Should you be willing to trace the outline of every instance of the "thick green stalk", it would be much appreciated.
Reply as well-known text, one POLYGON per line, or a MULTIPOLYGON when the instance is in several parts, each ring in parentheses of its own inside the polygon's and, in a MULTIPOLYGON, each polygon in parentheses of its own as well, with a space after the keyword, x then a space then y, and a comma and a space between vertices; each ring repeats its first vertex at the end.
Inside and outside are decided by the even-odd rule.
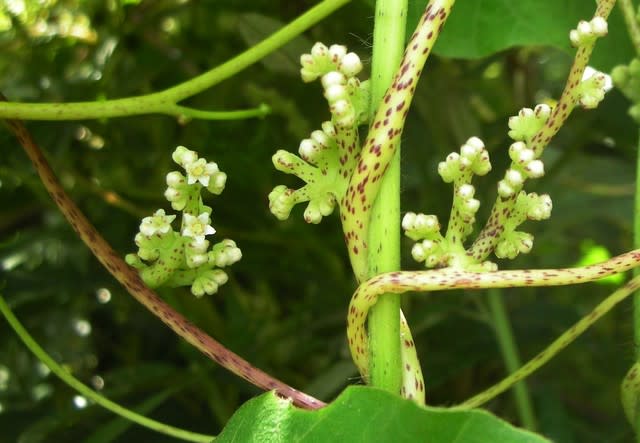
MULTIPOLYGON (((513 331, 504 305, 502 293, 501 289, 490 289, 488 292, 488 299, 492 322, 503 359, 508 373, 515 373, 522 365, 519 353, 514 337, 513 331)), ((536 422, 526 381, 522 380, 513 386, 513 395, 522 426, 532 431, 536 430, 536 422)))
POLYGON ((94 391, 74 377, 66 370, 55 362, 37 343, 24 328, 0 294, 0 312, 5 318, 28 349, 58 377, 73 389, 106 409, 130 421, 157 432, 172 436, 181 440, 204 443, 213 441, 213 436, 193 432, 174 427, 148 418, 111 401, 94 391))
MULTIPOLYGON (((400 269, 400 150, 398 146, 389 167, 382 180, 382 185, 372 208, 369 235, 368 276, 372 277, 376 274, 400 269)), ((407 0, 378 0, 376 4, 372 61, 371 90, 371 113, 372 117, 387 89, 391 84, 403 54, 406 28, 407 0)), ((369 320, 371 363, 371 385, 396 393, 400 392, 402 381, 402 367, 400 353, 400 295, 385 296, 372 308, 369 320)))
POLYGON ((190 114, 194 118, 216 119, 222 117, 229 119, 227 114, 208 111, 199 111, 177 106, 178 102, 201 92, 219 83, 258 61, 285 44, 351 0, 325 0, 259 43, 228 61, 196 77, 163 91, 146 95, 101 101, 60 103, 22 103, 8 102, 0 104, 0 118, 7 119, 42 120, 71 120, 104 118, 156 113, 176 115, 190 114))

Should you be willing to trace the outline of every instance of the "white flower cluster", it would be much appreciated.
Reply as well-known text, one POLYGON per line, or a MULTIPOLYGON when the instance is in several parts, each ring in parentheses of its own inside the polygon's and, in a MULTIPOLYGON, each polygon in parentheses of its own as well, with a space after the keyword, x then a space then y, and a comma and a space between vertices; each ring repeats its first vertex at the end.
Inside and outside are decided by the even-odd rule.
POLYGON ((592 42, 599 37, 605 36, 608 32, 608 26, 607 21, 602 17, 596 16, 589 22, 583 20, 579 22, 577 28, 570 31, 569 36, 572 44, 576 47, 592 42))
POLYGON ((183 214, 183 224, 181 232, 183 237, 189 237, 191 240, 188 245, 189 253, 186 254, 187 260, 187 264, 190 268, 194 268, 208 262, 207 250, 209 246, 209 241, 205 240, 205 236, 214 234, 216 231, 211 225, 209 213, 203 212, 196 217, 187 213, 183 214))
POLYGON ((578 99, 579 103, 586 109, 595 109, 604 97, 605 93, 609 91, 613 86, 611 76, 608 75, 588 66, 585 70, 580 84, 577 89, 578 99))
POLYGON ((311 48, 311 53, 302 55, 300 59, 301 65, 301 74, 303 81, 310 82, 320 78, 324 91, 324 95, 328 102, 336 125, 343 127, 352 127, 363 122, 368 117, 363 110, 368 108, 368 82, 361 83, 356 76, 362 69, 362 64, 358 55, 352 52, 347 53, 346 47, 342 45, 333 45, 329 47, 319 42, 311 48))
POLYGON ((214 194, 219 195, 224 189, 227 177, 225 173, 220 171, 216 163, 212 162, 208 162, 203 158, 199 158, 197 153, 182 146, 178 146, 172 155, 173 160, 185 169, 187 176, 177 171, 173 171, 167 174, 166 181, 168 187, 164 194, 166 199, 172 204, 173 209, 180 211, 186 206, 188 195, 186 191, 187 187, 198 183, 214 194))
POLYGON ((471 173, 481 176, 487 174, 491 169, 491 165, 488 153, 481 139, 477 137, 470 137, 467 141, 460 149, 460 154, 454 152, 448 155, 445 161, 439 163, 438 168, 438 172, 445 183, 449 183, 462 177, 470 178, 471 173))
POLYGON ((191 293, 197 296, 215 293, 228 279, 227 274, 219 268, 228 266, 241 259, 242 253, 232 240, 226 239, 216 244, 210 249, 210 243, 205 237, 216 232, 211 223, 211 209, 203 204, 201 194, 203 187, 214 194, 220 194, 224 188, 227 175, 219 170, 217 164, 198 157, 197 153, 179 145, 172 155, 173 160, 185 169, 186 176, 177 171, 170 172, 166 179, 168 188, 164 194, 175 210, 182 211, 182 226, 180 232, 176 232, 171 225, 177 215, 167 215, 163 209, 159 209, 152 215, 143 219, 135 239, 139 251, 135 254, 127 254, 126 259, 127 263, 140 271, 140 275, 148 286, 155 287, 166 285, 171 287, 191 285, 191 293))
POLYGON ((523 141, 513 142, 509 149, 509 155, 513 162, 512 167, 507 170, 504 178, 498 184, 498 192, 504 199, 512 196, 517 192, 521 190, 526 178, 538 178, 544 175, 544 165, 541 160, 536 159, 534 151, 528 148, 523 141))
POLYGON ((334 125, 329 121, 321 123, 322 130, 316 130, 312 132, 310 138, 304 139, 300 142, 298 151, 302 159, 313 165, 317 166, 320 159, 327 150, 335 145, 335 141, 336 131, 334 125))
POLYGON ((356 53, 352 52, 347 53, 347 47, 335 44, 328 47, 322 43, 316 42, 312 48, 310 54, 304 54, 300 57, 301 69, 301 77, 304 82, 311 82, 331 71, 336 71, 348 78, 355 77, 362 69, 362 64, 359 57, 356 53))
POLYGON ((519 111, 518 115, 510 117, 508 121, 509 131, 508 133, 509 137, 516 141, 523 141, 528 144, 531 140, 531 139, 542 127, 548 119, 551 113, 551 108, 545 104, 538 104, 533 110, 529 108, 524 108, 519 111))
POLYGON ((403 218, 402 222, 402 226, 406 236, 416 241, 411 250, 412 257, 419 262, 425 262, 427 267, 434 267, 441 261, 443 253, 442 246, 443 237, 440 233, 440 225, 436 216, 434 215, 417 214, 409 211, 403 218))

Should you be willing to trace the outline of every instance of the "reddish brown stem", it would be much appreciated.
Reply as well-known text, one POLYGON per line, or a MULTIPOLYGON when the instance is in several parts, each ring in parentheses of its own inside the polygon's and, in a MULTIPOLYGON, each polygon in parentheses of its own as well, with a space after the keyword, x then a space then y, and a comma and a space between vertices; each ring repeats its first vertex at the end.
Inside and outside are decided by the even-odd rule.
MULTIPOLYGON (((60 210, 76 232, 104 267, 126 288, 129 293, 176 333, 211 359, 222 366, 251 383, 265 390, 274 390, 281 396, 291 398, 294 404, 306 409, 317 409, 323 407, 325 403, 293 388, 255 367, 245 360, 225 347, 189 321, 165 302, 152 290, 145 285, 136 271, 125 263, 98 232, 64 191, 53 171, 39 148, 22 122, 18 120, 6 120, 10 129, 15 135, 34 165, 46 189, 60 210)), ((0 100, 6 100, 0 93, 0 100)))

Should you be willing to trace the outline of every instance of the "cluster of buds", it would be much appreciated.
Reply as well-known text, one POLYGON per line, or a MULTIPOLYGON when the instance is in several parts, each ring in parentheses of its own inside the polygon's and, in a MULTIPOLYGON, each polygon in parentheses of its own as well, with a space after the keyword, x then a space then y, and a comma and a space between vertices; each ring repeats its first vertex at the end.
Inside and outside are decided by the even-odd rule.
POLYGON ((626 67, 625 65, 617 66, 612 70, 611 76, 614 83, 632 103, 632 105, 629 110, 629 113, 636 122, 640 123, 640 59, 635 58, 626 67))
POLYGON ((440 232, 440 225, 436 216, 434 215, 417 214, 409 211, 403 218, 402 222, 402 226, 406 236, 416 241, 411 251, 412 257, 418 262, 424 262, 426 266, 431 268, 437 266, 441 263, 446 252, 443 247, 444 239, 440 232))
POLYGON ((344 177, 337 177, 337 172, 340 167, 340 162, 338 156, 338 149, 335 139, 336 130, 332 122, 324 122, 321 130, 313 131, 310 138, 302 140, 299 146, 299 157, 284 150, 277 151, 272 160, 275 167, 280 171, 296 175, 305 181, 307 185, 297 190, 291 189, 283 185, 276 186, 269 195, 269 204, 271 212, 280 220, 284 220, 288 218, 294 205, 301 202, 310 201, 304 213, 305 222, 316 224, 320 222, 323 216, 329 216, 335 208, 338 183, 344 181, 344 177))
POLYGON ((311 82, 328 73, 334 71, 338 72, 349 78, 355 77, 362 69, 362 64, 358 55, 353 52, 348 53, 345 46, 336 44, 332 45, 328 48, 323 43, 317 42, 312 48, 310 53, 302 55, 300 59, 301 67, 301 76, 304 82, 311 82))
MULTIPOLYGON (((590 67, 587 67, 581 80, 575 91, 576 97, 581 106, 587 109, 594 109, 604 97, 605 93, 612 88, 612 84, 611 77, 590 67)), ((596 39, 607 35, 608 31, 608 26, 607 21, 602 17, 596 16, 590 21, 580 21, 576 29, 571 30, 569 35, 571 43, 575 47, 579 47, 587 45, 593 45, 596 39)))
POLYGON ((577 28, 570 31, 569 37, 571 42, 574 47, 578 47, 587 44, 592 43, 599 37, 607 35, 608 31, 608 25, 606 20, 602 17, 596 16, 590 21, 581 20, 578 24, 577 28))
POLYGON ((183 167, 187 174, 186 178, 180 171, 173 171, 167 174, 166 181, 168 187, 164 194, 166 199, 171 203, 173 209, 179 211, 183 210, 186 206, 190 187, 197 184, 204 187, 210 192, 218 196, 224 189, 227 177, 225 173, 220 171, 216 163, 212 162, 207 162, 204 158, 199 158, 196 152, 188 149, 183 146, 178 146, 172 155, 172 159, 179 165, 183 167))
POLYGON ((509 217, 503 222, 504 230, 496 246, 495 255, 499 258, 506 258, 513 259, 520 253, 527 253, 531 250, 533 243, 533 235, 520 231, 516 231, 516 228, 526 220, 542 220, 547 219, 551 216, 552 204, 550 196, 546 194, 539 195, 535 193, 527 193, 523 191, 518 194, 514 208, 509 217))
POLYGON ((545 104, 539 104, 534 109, 526 108, 521 109, 518 115, 510 117, 508 121, 509 132, 508 133, 509 137, 516 141, 522 141, 529 144, 532 138, 542 127, 548 119, 551 113, 551 108, 545 104))
POLYGON ((214 194, 219 194, 223 191, 226 180, 226 174, 218 169, 217 164, 198 157, 197 153, 179 145, 172 155, 174 161, 185 169, 186 176, 178 171, 169 172, 166 179, 168 187, 164 194, 175 210, 182 211, 181 230, 175 231, 172 226, 177 215, 167 215, 163 209, 159 209, 152 215, 143 219, 135 239, 138 249, 137 253, 125 256, 127 263, 139 270, 142 278, 149 287, 168 286, 191 286, 191 292, 197 296, 215 293, 228 279, 226 273, 219 268, 228 266, 240 260, 242 256, 241 251, 232 240, 226 239, 210 248, 210 242, 205 238, 216 232, 211 223, 211 208, 203 204, 201 194, 203 188, 214 194))
POLYGON ((498 194, 504 198, 510 198, 521 190, 527 178, 538 178, 544 175, 544 165, 537 157, 535 151, 527 146, 532 139, 541 129, 550 117, 551 109, 547 104, 539 104, 534 109, 524 108, 515 116, 510 117, 508 122, 509 130, 508 135, 515 141, 509 148, 509 155, 512 161, 511 166, 507 170, 503 179, 498 182, 498 194))
POLYGON ((525 143, 521 141, 516 141, 509 148, 509 155, 512 161, 511 167, 506 171, 505 176, 498 184, 498 194, 504 198, 509 198, 522 189, 524 182, 527 178, 538 178, 544 175, 544 165, 541 160, 535 158, 535 154, 533 150, 528 148, 525 143))
POLYGON ((445 183, 449 183, 460 180, 469 181, 473 174, 481 176, 486 174, 491 170, 491 166, 488 153, 482 141, 477 137, 470 137, 465 144, 461 146, 459 154, 454 152, 448 155, 445 161, 439 163, 438 168, 438 172, 445 183))
POLYGON ((369 94, 369 81, 362 82, 356 77, 362 69, 362 64, 358 55, 352 52, 347 53, 346 47, 342 45, 332 45, 328 48, 323 44, 318 42, 312 48, 310 54, 303 54, 300 59, 301 65, 301 74, 303 81, 310 82, 320 78, 324 91, 324 95, 328 102, 333 122, 340 127, 352 127, 365 122, 367 117, 369 94))
POLYGON ((321 43, 316 43, 309 54, 301 55, 301 76, 306 83, 321 78, 325 97, 328 101, 332 119, 323 123, 320 130, 313 131, 309 137, 301 141, 298 151, 299 156, 279 149, 272 158, 274 166, 280 171, 295 175, 307 184, 299 189, 292 189, 282 185, 275 187, 269 195, 269 206, 272 213, 281 221, 288 218, 293 207, 298 203, 309 202, 304 213, 304 220, 309 223, 319 223, 322 218, 331 214, 344 194, 359 151, 358 126, 366 121, 368 114, 369 98, 368 81, 362 82, 355 76, 362 70, 362 63, 355 53, 348 53, 346 47, 341 45, 333 45, 329 47, 321 43))
POLYGON ((402 226, 407 236, 417 242, 412 249, 412 256, 416 261, 424 262, 427 267, 434 267, 451 266, 468 268, 473 265, 466 256, 463 243, 467 236, 472 232, 480 202, 474 198, 476 188, 470 183, 474 175, 486 175, 491 169, 489 155, 482 141, 478 137, 473 137, 460 147, 460 151, 449 154, 445 160, 439 163, 438 172, 445 183, 453 183, 454 187, 451 215, 445 237, 440 234, 440 225, 436 216, 430 215, 407 213, 403 219, 402 226))
POLYGON ((611 76, 605 74, 590 67, 586 67, 583 77, 576 91, 580 105, 586 109, 595 109, 603 99, 605 95, 613 86, 611 76))

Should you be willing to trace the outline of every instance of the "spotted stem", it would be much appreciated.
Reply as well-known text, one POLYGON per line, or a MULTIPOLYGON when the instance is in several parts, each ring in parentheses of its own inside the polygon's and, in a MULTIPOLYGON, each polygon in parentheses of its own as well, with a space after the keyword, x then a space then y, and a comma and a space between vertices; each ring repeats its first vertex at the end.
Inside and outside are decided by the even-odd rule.
MULTIPOLYGON (((424 65, 456 0, 430 0, 415 30, 409 41, 396 75, 376 111, 357 164, 351 176, 346 193, 341 202, 341 218, 345 240, 353 270, 358 282, 364 282, 369 276, 369 232, 372 207, 380 189, 383 177, 395 155, 411 101, 424 65)), ((420 388, 418 392, 406 392, 404 379, 401 393, 406 397, 417 398, 418 402, 424 403, 424 384, 419 364, 415 357, 412 371, 420 388)), ((404 343, 413 343, 411 333, 402 313, 400 313, 401 354, 407 354, 404 343)), ((368 381, 368 368, 363 374, 368 381)), ((369 347, 363 348, 363 352, 369 352, 369 347)))
MULTIPOLYGON (((557 104, 553 109, 551 114, 542 127, 532 138, 527 147, 533 150, 536 159, 541 156, 544 149, 559 130, 578 103, 578 87, 581 83, 584 72, 587 66, 597 40, 578 46, 565 87, 557 104)), ((507 219, 513 211, 517 197, 517 192, 508 197, 498 196, 485 226, 480 233, 469 250, 467 254, 471 256, 478 262, 482 262, 493 252, 505 228, 501 221, 507 219)), ((601 17, 606 20, 615 4, 615 0, 598 0, 594 17, 601 17)))
POLYGON ((177 334, 212 360, 249 382, 265 390, 274 390, 281 396, 291 398, 294 404, 307 409, 318 409, 326 404, 295 389, 265 373, 225 347, 189 321, 165 302, 152 290, 147 287, 138 275, 137 271, 127 265, 99 233, 65 192, 43 154, 22 122, 15 120, 6 120, 7 124, 22 146, 35 167, 46 189, 69 223, 100 262, 127 290, 130 294, 177 334))
POLYGON ((392 84, 385 94, 377 110, 356 166, 350 179, 346 194, 341 205, 341 220, 352 267, 358 281, 363 283, 368 277, 368 239, 371 208, 381 186, 381 180, 395 154, 414 92, 423 67, 440 32, 456 0, 432 0, 428 4, 416 30, 411 37, 397 73, 392 84))
MULTIPOLYGON (((351 300, 348 313, 347 336, 352 357, 363 377, 367 379, 369 366, 368 339, 365 323, 369 310, 382 294, 389 293, 399 294, 411 291, 439 291, 455 289, 478 289, 491 288, 557 286, 589 282, 636 267, 640 264, 640 248, 618 256, 599 264, 575 268, 530 270, 510 270, 490 272, 471 272, 452 268, 424 271, 404 271, 381 274, 365 282, 358 287, 351 300)), ((545 357, 537 357, 544 363, 614 306, 637 288, 640 280, 634 279, 599 305, 593 312, 564 334, 543 353, 545 357)), ((408 397, 420 395, 422 381, 415 372, 416 361, 414 340, 405 339, 404 348, 414 351, 404 356, 405 372, 404 387, 409 390, 408 397)), ((530 363, 522 367, 531 372, 539 367, 537 359, 534 365, 530 363)), ((501 392, 524 377, 515 379, 507 378, 510 382, 509 386, 501 386, 497 392, 501 392)))

